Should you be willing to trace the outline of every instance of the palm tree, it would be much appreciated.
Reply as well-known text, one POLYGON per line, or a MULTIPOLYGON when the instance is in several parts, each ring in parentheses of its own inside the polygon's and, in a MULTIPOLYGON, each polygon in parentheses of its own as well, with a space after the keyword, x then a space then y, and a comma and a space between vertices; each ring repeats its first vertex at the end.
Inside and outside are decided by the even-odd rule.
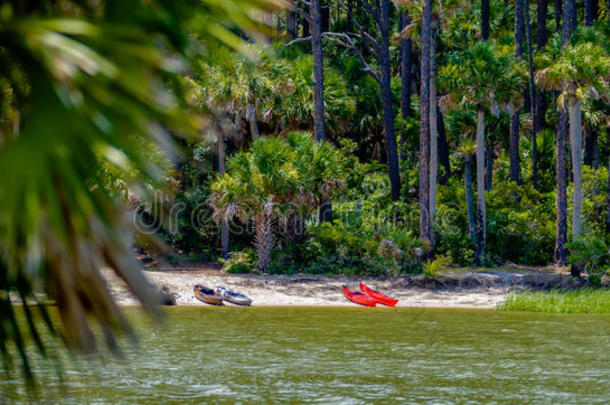
POLYGON ((435 18, 432 22, 430 52, 430 98, 429 102, 430 124, 430 160, 429 164, 430 168, 429 181, 429 209, 432 243, 432 248, 434 248, 434 232, 433 232, 436 213, 437 185, 438 175, 438 126, 437 107, 436 72, 437 68, 436 63, 436 41, 438 26, 438 19, 435 18))
POLYGON ((560 94, 557 100, 558 108, 564 111, 568 110, 569 123, 570 145, 572 159, 574 184, 572 230, 573 239, 581 235, 582 197, 582 102, 587 100, 610 97, 610 57, 604 48, 599 45, 600 41, 592 42, 586 38, 583 42, 578 41, 565 47, 560 58, 555 60, 547 59, 547 66, 536 73, 536 80, 543 88, 558 90, 560 94))
POLYGON ((429 210, 430 206, 430 184, 429 180, 430 172, 430 76, 431 70, 430 61, 432 36, 431 27, 431 10, 432 4, 431 0, 424 0, 422 8, 420 42, 421 40, 421 68, 420 72, 421 76, 420 97, 420 134, 419 145, 420 149, 419 166, 419 193, 420 215, 419 225, 420 231, 420 236, 426 249, 431 249, 432 245, 432 231, 430 214, 429 210))
POLYGON ((485 41, 466 48, 463 52, 455 52, 448 56, 448 63, 439 70, 439 86, 446 94, 442 98, 442 104, 444 109, 458 108, 475 110, 477 114, 476 135, 477 191, 477 244, 476 259, 479 264, 485 261, 486 226, 485 181, 484 171, 485 165, 485 121, 486 111, 498 116, 500 109, 500 102, 513 99, 519 96, 524 83, 524 78, 514 57, 506 53, 500 53, 493 43, 485 41))
POLYGON ((257 269, 266 270, 271 261, 271 252, 274 246, 274 222, 294 213, 303 216, 320 207, 342 183, 339 178, 339 158, 336 151, 328 143, 315 141, 309 133, 289 133, 286 140, 278 137, 262 137, 253 142, 249 151, 238 153, 227 160, 227 172, 211 185, 212 194, 210 204, 214 210, 214 216, 217 221, 230 219, 235 216, 244 221, 252 220, 255 230, 254 245, 258 253, 257 269))
MULTIPOLYGON (((510 169, 510 181, 513 181, 519 184, 519 109, 511 103, 509 107, 510 122, 509 141, 510 169)), ((524 20, 523 18, 523 0, 516 0, 514 10, 515 14, 514 33, 515 56, 522 59, 523 51, 524 20)))
POLYGON ((227 162, 227 172, 211 185, 212 195, 209 202, 214 210, 214 217, 218 222, 222 219, 229 221, 235 216, 244 221, 252 219, 255 229, 255 235, 254 242, 258 255, 257 267, 262 270, 266 269, 270 262, 270 254, 274 244, 272 222, 281 205, 287 202, 291 195, 297 194, 301 184, 301 180, 292 163, 296 158, 293 150, 281 138, 269 138, 261 137, 252 143, 250 151, 239 153, 229 158, 227 162))
POLYGON ((235 115, 237 124, 241 126, 241 117, 245 118, 249 125, 251 138, 255 139, 259 137, 258 118, 275 95, 276 89, 272 70, 266 69, 265 61, 257 62, 265 57, 264 51, 256 46, 244 47, 251 54, 247 57, 243 55, 230 55, 228 59, 222 63, 202 64, 197 80, 203 87, 202 91, 207 96, 207 100, 203 100, 204 106, 227 111, 235 115))
MULTIPOLYGON (((256 29, 256 23, 248 16, 255 8, 269 5, 262 1, 229 0, 221 5, 217 1, 204 0, 186 10, 181 6, 128 0, 110 5, 104 0, 93 3, 46 1, 9 1, 3 3, 0 27, 0 81, 5 89, 0 104, 9 106, 13 119, 10 126, 0 125, 0 190, 0 211, 4 214, 0 226, 0 288, 2 292, 0 318, 0 344, 4 349, 9 339, 15 343, 26 374, 32 376, 25 342, 29 334, 40 351, 45 347, 33 321, 25 327, 15 316, 8 292, 15 290, 23 303, 38 302, 35 293, 43 292, 56 301, 63 327, 59 329, 63 342, 71 348, 94 350, 97 342, 90 324, 99 323, 110 348, 117 348, 113 330, 132 331, 106 287, 100 269, 105 266, 122 278, 135 296, 152 309, 157 299, 135 263, 132 252, 133 217, 127 214, 128 203, 105 187, 100 177, 100 162, 113 167, 144 189, 144 182, 163 184, 164 172, 149 159, 148 150, 166 150, 172 142, 168 134, 195 131, 197 122, 180 103, 179 95, 168 86, 187 65, 188 37, 183 30, 194 14, 204 17, 207 23, 198 28, 197 35, 209 49, 220 42, 238 46, 238 38, 227 28, 239 22, 246 31, 256 29)), ((29 321, 38 310, 54 331, 43 305, 22 307, 29 321)), ((10 351, 2 358, 10 364, 10 351)))

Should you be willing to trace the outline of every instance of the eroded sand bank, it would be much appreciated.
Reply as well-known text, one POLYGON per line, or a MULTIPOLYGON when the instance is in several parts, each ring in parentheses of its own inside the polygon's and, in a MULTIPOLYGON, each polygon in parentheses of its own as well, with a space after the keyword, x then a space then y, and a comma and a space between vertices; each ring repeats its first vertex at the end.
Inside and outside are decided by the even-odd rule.
MULTIPOLYGON (((414 307, 496 308, 512 289, 516 289, 561 282, 561 275, 544 275, 529 273, 468 273, 456 275, 444 276, 442 280, 432 281, 416 277, 402 276, 391 278, 380 278, 332 277, 301 275, 237 275, 225 274, 217 270, 176 269, 161 271, 145 271, 144 274, 151 283, 174 294, 178 305, 206 305, 197 300, 193 294, 193 285, 198 284, 214 287, 219 285, 242 292, 254 300, 253 305, 260 306, 349 306, 354 305, 345 298, 340 287, 344 284, 353 289, 357 289, 360 280, 372 288, 380 290, 400 300, 397 306, 414 307)), ((136 301, 119 280, 108 272, 105 272, 112 294, 123 305, 135 304, 136 301)))

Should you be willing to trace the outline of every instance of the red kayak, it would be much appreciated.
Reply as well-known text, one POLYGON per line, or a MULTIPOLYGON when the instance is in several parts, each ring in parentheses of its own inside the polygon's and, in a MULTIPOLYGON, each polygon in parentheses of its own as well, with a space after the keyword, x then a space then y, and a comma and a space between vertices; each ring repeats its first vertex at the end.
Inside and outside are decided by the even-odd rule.
POLYGON ((381 304, 393 307, 398 303, 399 299, 394 299, 381 292, 375 291, 371 289, 367 286, 360 282, 360 287, 361 291, 369 297, 377 302, 381 303, 381 304))
POLYGON ((343 291, 346 297, 351 301, 358 304, 371 307, 375 307, 377 302, 373 299, 370 298, 365 294, 361 292, 353 291, 349 289, 345 286, 343 286, 343 291))

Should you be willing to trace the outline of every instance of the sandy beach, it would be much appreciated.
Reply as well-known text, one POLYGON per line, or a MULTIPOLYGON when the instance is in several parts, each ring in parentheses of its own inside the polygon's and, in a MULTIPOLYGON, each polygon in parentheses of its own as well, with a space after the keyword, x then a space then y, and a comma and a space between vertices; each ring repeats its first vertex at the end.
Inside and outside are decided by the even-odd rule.
MULTIPOLYGON (((148 280, 159 289, 164 288, 175 296, 177 305, 206 305, 197 300, 193 294, 193 285, 201 284, 211 287, 221 286, 241 292, 252 298, 254 306, 351 306, 355 305, 344 297, 341 287, 344 285, 357 290, 360 280, 370 287, 384 292, 400 300, 397 306, 408 307, 496 308, 511 290, 529 288, 544 288, 547 284, 558 285, 564 280, 561 274, 534 272, 508 273, 501 272, 448 274, 437 280, 426 280, 419 276, 400 276, 389 278, 301 275, 268 275, 246 274, 242 275, 226 274, 215 268, 181 268, 149 271, 143 271, 148 280)), ((121 281, 108 272, 104 272, 113 296, 121 305, 129 305, 137 303, 131 294, 126 290, 121 281)))

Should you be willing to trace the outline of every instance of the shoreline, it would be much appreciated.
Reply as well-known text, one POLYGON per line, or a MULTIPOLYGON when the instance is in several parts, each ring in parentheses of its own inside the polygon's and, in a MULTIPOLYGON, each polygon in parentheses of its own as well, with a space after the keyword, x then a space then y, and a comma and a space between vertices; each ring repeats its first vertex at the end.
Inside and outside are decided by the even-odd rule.
MULTIPOLYGON (((344 284, 353 289, 357 289, 360 281, 373 288, 400 300, 396 307, 431 308, 495 309, 504 301, 511 291, 529 289, 546 289, 552 287, 568 286, 572 281, 562 273, 543 271, 506 272, 476 272, 448 273, 435 280, 426 280, 420 276, 404 275, 393 277, 369 277, 308 275, 298 274, 292 275, 226 274, 215 268, 207 267, 147 270, 142 272, 154 286, 174 295, 177 306, 210 306, 195 299, 192 288, 196 284, 202 284, 213 288, 220 285, 241 292, 254 300, 252 306, 301 306, 318 307, 322 306, 347 307, 359 307, 345 298, 341 288, 344 284)), ((135 305, 137 302, 121 281, 109 271, 103 271, 112 295, 119 305, 135 305)))

